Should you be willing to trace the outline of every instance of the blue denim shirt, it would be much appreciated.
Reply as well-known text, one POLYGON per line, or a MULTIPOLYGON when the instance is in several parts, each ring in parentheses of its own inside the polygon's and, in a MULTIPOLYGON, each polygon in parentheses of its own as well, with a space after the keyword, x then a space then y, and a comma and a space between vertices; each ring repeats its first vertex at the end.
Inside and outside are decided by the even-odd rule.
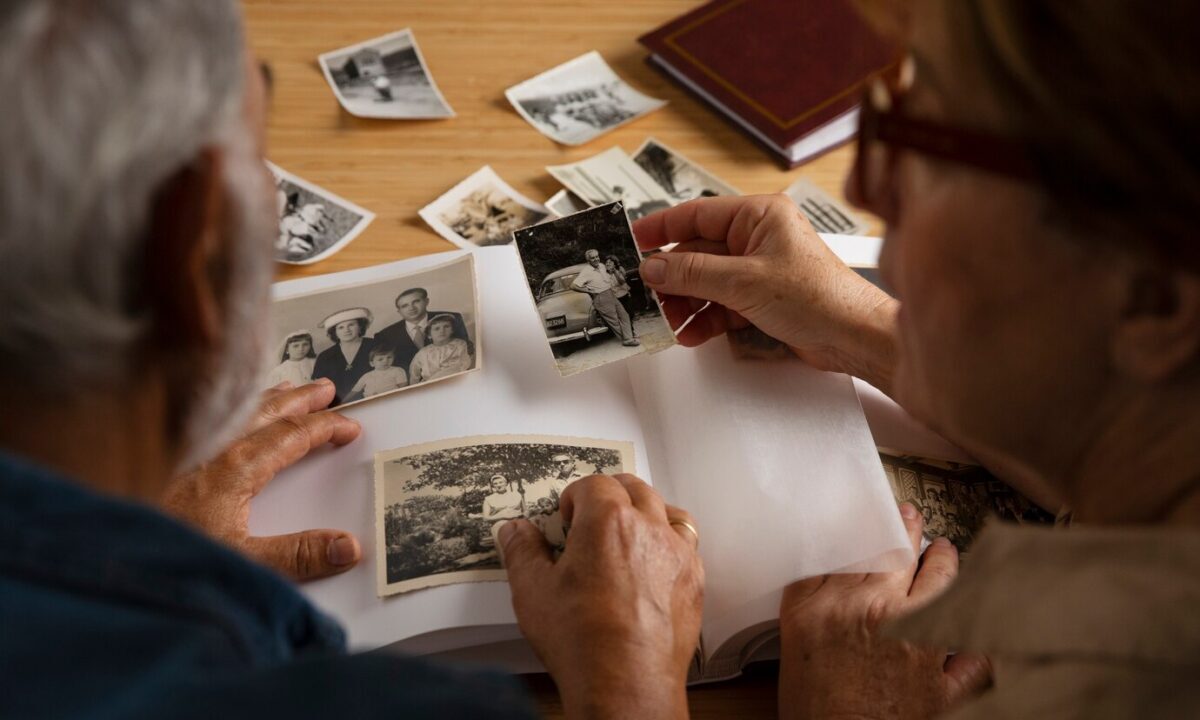
POLYGON ((507 676, 437 667, 421 660, 382 653, 347 655, 342 628, 307 602, 289 582, 150 508, 101 496, 14 457, 0 454, 0 718, 254 718, 519 718, 534 717, 520 688, 507 676))

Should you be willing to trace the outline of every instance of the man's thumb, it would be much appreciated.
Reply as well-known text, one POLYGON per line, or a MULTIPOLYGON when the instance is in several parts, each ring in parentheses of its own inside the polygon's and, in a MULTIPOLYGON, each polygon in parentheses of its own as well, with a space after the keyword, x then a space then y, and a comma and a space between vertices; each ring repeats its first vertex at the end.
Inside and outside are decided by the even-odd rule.
POLYGON ((540 531, 527 520, 520 519, 506 522, 498 528, 497 545, 502 562, 508 573, 509 579, 514 595, 519 595, 527 589, 536 590, 542 574, 554 564, 551 548, 540 531))
POLYGON ((247 538, 242 549, 253 558, 295 581, 302 582, 326 577, 344 572, 355 566, 361 558, 362 552, 357 540, 351 535, 342 531, 321 529, 276 536, 247 538))
POLYGON ((954 704, 979 694, 992 684, 992 667, 989 659, 982 654, 968 653, 959 653, 950 658, 945 665, 945 674, 949 699, 954 704))
POLYGON ((743 281, 750 269, 748 259, 698 252, 665 252, 646 258, 641 267, 641 276, 646 285, 658 292, 665 294, 711 301, 730 307, 735 307, 742 298, 738 297, 737 287, 744 285, 743 281))

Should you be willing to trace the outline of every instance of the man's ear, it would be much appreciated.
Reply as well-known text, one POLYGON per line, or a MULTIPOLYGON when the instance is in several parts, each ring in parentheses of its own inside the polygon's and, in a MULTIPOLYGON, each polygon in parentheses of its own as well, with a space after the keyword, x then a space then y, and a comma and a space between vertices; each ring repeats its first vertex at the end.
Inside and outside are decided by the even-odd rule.
POLYGON ((1158 267, 1144 267, 1131 276, 1126 293, 1125 311, 1113 339, 1113 356, 1116 368, 1132 380, 1151 383, 1164 381, 1200 360, 1200 272, 1158 267))
POLYGON ((148 300, 154 309, 153 341, 163 349, 185 349, 216 346, 223 336, 221 294, 213 268, 213 258, 219 256, 226 223, 227 213, 221 154, 216 149, 206 148, 189 164, 166 182, 156 197, 146 245, 146 269, 148 300))

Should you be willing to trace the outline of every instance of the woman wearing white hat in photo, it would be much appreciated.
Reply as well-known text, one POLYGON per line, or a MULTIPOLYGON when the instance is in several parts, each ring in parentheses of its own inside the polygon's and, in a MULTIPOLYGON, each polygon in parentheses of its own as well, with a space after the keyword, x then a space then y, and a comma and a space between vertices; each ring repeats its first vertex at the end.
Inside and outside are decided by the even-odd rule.
POLYGON ((350 393, 360 378, 372 369, 369 360, 369 355, 374 343, 373 339, 364 336, 373 319, 372 313, 365 307, 356 307, 339 311, 327 317, 319 326, 327 332, 329 337, 335 344, 320 353, 316 358, 312 379, 327 378, 335 384, 335 397, 330 407, 341 404, 350 393))
POLYGON ((280 364, 271 370, 267 379, 267 386, 272 388, 287 381, 296 388, 312 382, 316 355, 312 335, 306 329, 290 333, 284 340, 280 349, 280 364))

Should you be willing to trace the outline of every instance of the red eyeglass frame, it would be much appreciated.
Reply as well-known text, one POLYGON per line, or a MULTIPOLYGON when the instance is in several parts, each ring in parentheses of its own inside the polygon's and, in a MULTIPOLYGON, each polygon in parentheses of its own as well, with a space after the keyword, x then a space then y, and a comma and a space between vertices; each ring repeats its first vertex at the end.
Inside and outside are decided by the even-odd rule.
POLYGON ((901 108, 907 87, 902 89, 900 79, 911 59, 906 59, 868 80, 864 87, 859 117, 855 171, 860 197, 870 202, 876 200, 867 184, 871 176, 868 172, 869 153, 878 143, 890 149, 883 171, 889 173, 896 149, 908 149, 934 158, 968 166, 1018 180, 1027 181, 1036 178, 1036 168, 1032 162, 1026 145, 1012 138, 903 115, 901 108), (890 109, 881 109, 874 99, 881 94, 888 98, 890 109))

